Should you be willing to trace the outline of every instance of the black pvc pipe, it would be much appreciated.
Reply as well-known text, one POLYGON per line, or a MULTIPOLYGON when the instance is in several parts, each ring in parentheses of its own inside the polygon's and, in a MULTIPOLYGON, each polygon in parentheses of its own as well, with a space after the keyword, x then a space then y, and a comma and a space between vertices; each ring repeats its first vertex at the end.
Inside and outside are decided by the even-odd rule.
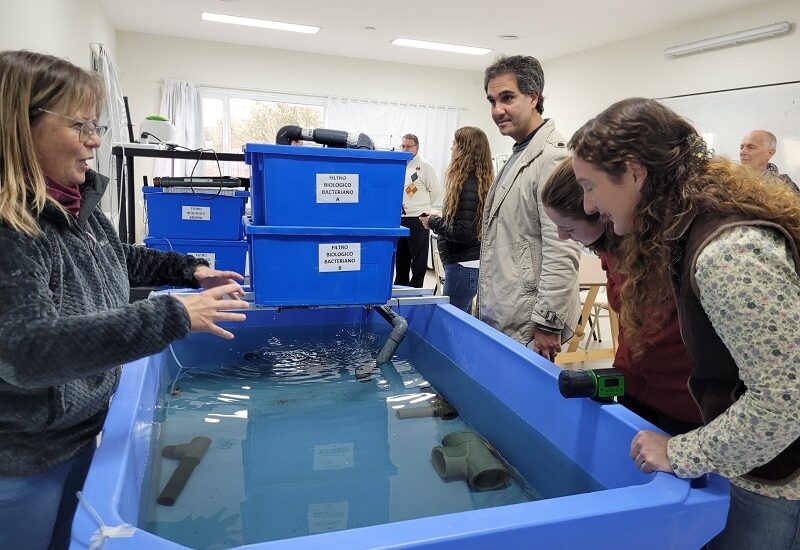
POLYGON ((297 141, 302 140, 302 128, 298 126, 288 125, 280 128, 276 134, 275 143, 279 145, 289 145, 293 141, 297 141))
POLYGON ((290 145, 292 141, 309 141, 335 148, 345 148, 374 150, 374 144, 370 137, 362 133, 351 133, 339 130, 321 129, 306 129, 293 125, 288 125, 279 129, 276 135, 275 143, 279 145, 290 145))

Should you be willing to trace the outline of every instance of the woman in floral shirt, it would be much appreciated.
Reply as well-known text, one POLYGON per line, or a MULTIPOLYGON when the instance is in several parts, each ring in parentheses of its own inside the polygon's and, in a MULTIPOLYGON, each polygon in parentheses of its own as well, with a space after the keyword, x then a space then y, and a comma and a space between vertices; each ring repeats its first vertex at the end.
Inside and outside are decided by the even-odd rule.
POLYGON ((665 471, 688 479, 713 471, 731 479, 731 504, 726 529, 708 545, 708 549, 800 549, 800 276, 800 197, 785 187, 771 185, 727 160, 711 158, 702 139, 688 122, 654 100, 632 98, 616 103, 585 124, 571 139, 575 173, 584 193, 584 209, 612 222, 616 234, 629 236, 620 270, 628 276, 621 292, 623 303, 621 321, 632 346, 642 341, 652 299, 675 293, 683 336, 691 362, 690 388, 703 413, 705 426, 671 438, 649 431, 639 432, 631 444, 631 457, 644 472, 665 471))

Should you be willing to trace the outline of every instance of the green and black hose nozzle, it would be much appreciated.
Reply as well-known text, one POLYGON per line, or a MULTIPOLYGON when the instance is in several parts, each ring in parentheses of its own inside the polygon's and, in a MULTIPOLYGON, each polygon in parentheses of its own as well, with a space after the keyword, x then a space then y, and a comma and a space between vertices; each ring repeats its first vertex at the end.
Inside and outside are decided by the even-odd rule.
POLYGON ((562 370, 558 379, 558 385, 561 395, 566 398, 587 397, 600 402, 613 402, 615 397, 624 395, 624 375, 618 369, 612 368, 603 369, 569 370, 562 370))

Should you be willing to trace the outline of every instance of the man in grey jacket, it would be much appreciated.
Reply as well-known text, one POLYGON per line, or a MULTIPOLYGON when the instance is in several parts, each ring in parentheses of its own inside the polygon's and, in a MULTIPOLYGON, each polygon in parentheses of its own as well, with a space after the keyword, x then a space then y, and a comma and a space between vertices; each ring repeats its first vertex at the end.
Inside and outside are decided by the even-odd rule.
POLYGON ((539 191, 558 163, 568 155, 565 140, 555 128, 553 121, 542 117, 544 76, 540 63, 531 56, 512 56, 499 59, 485 71, 485 88, 493 119, 502 134, 514 138, 513 153, 499 173, 486 199, 484 208, 478 295, 478 310, 480 319, 551 360, 560 352, 562 343, 570 338, 578 321, 580 305, 577 279, 580 249, 576 242, 559 240, 555 224, 545 215, 539 191))

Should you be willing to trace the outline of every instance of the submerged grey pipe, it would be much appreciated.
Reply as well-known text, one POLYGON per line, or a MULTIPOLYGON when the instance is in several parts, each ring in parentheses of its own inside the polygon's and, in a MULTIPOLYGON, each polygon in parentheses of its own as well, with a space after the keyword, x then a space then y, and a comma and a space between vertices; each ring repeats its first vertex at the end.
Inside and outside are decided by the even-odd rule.
POLYGON ((465 431, 448 433, 442 440, 442 446, 433 447, 431 454, 431 461, 436 472, 443 478, 464 478, 475 491, 484 491, 500 489, 508 484, 510 477, 508 470, 494 454, 485 441, 477 433, 465 431))
POLYGON ((436 395, 430 399, 428 406, 410 407, 405 407, 396 409, 397 418, 401 419, 431 417, 434 416, 439 417, 445 420, 450 420, 458 416, 457 410, 446 400, 440 396, 436 395))
POLYGON ((180 463, 157 499, 158 505, 173 506, 184 488, 195 467, 199 464, 209 447, 211 440, 207 437, 202 436, 193 438, 192 443, 166 446, 162 450, 163 458, 178 459, 180 463))
POLYGON ((377 365, 379 366, 391 360, 395 352, 404 339, 408 329, 408 323, 403 317, 384 306, 376 306, 374 309, 388 322, 393 326, 392 330, 387 340, 378 354, 376 361, 377 365))

